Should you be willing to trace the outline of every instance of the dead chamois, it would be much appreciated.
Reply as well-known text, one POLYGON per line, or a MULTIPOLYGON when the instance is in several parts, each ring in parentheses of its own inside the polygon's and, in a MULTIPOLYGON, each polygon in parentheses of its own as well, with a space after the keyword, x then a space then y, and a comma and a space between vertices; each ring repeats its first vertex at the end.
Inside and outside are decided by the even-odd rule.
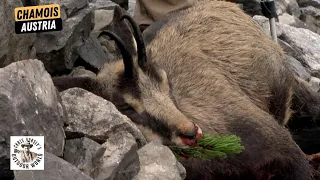
POLYGON ((133 27, 137 48, 137 54, 133 54, 128 51, 124 41, 113 32, 105 31, 101 34, 107 35, 115 41, 122 54, 123 59, 105 64, 104 68, 98 73, 96 78, 82 77, 59 77, 53 78, 54 84, 60 91, 74 87, 79 87, 92 92, 114 103, 121 113, 126 115, 137 125, 148 140, 160 139, 164 145, 190 146, 194 145, 203 132, 222 135, 235 134, 241 137, 245 149, 242 153, 231 156, 226 159, 215 159, 207 160, 191 159, 181 160, 187 171, 187 179, 269 179, 306 180, 313 179, 310 164, 292 138, 290 133, 284 126, 290 118, 293 97, 298 94, 297 99, 303 102, 305 93, 310 93, 308 87, 299 82, 285 60, 285 56, 281 48, 272 41, 253 20, 234 4, 228 2, 204 0, 187 9, 173 13, 167 18, 156 23, 146 30, 143 37, 137 26, 131 17, 123 16, 122 20, 127 19, 133 27))

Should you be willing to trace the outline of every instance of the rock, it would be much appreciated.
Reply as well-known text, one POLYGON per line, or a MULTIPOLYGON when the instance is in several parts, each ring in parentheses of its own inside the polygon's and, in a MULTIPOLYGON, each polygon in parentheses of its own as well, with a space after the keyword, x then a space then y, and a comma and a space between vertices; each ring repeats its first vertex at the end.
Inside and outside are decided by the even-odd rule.
MULTIPOLYGON (((264 16, 259 15, 255 15, 254 17, 253 15, 253 20, 260 25, 266 34, 270 36, 271 39, 271 35, 270 28, 269 19, 264 16)), ((279 27, 278 23, 276 23, 276 31, 277 31, 276 33, 278 37, 282 34, 281 28, 280 30, 279 27)))
POLYGON ((67 15, 67 17, 71 17, 74 13, 81 9, 82 9, 87 6, 89 2, 87 1, 89 0, 62 0, 64 1, 59 0, 59 4, 60 3, 62 9, 64 9, 67 15))
POLYGON ((86 40, 89 38, 91 30, 93 29, 94 25, 93 6, 88 7, 80 10, 73 16, 63 21, 63 30, 55 32, 50 32, 38 34, 37 39, 34 44, 37 50, 37 57, 43 61, 48 72, 52 73, 56 71, 62 71, 67 69, 71 69, 74 63, 79 56, 79 48, 81 48, 86 40))
POLYGON ((290 15, 286 13, 284 13, 278 17, 279 19, 279 23, 283 24, 287 24, 291 26, 299 28, 303 28, 308 29, 304 22, 297 18, 297 17, 290 15))
POLYGON ((302 15, 303 14, 305 14, 314 16, 315 18, 319 18, 320 16, 320 9, 318 8, 316 8, 312 6, 309 6, 301 8, 302 15))
POLYGON ((299 49, 295 49, 293 48, 287 43, 280 39, 278 39, 278 42, 279 44, 287 55, 287 59, 292 66, 294 71, 295 71, 296 75, 305 80, 308 81, 310 80, 312 71, 311 72, 310 68, 304 58, 302 53, 299 49))
POLYGON ((130 9, 129 8, 129 0, 111 0, 114 2, 119 5, 120 5, 120 7, 124 8, 126 10, 130 9))
MULTIPOLYGON (((108 30, 114 32, 116 32, 119 37, 126 43, 128 49, 131 54, 135 54, 136 53, 135 42, 133 39, 133 35, 130 30, 131 28, 132 30, 130 23, 129 24, 126 20, 120 21, 120 18, 125 14, 127 14, 128 13, 118 6, 117 5, 114 9, 113 18, 110 24, 104 27, 103 30, 108 30)), ((122 58, 120 52, 118 48, 116 48, 116 53, 113 55, 117 58, 122 58)), ((99 39, 99 40, 108 39, 110 38, 107 36, 101 36, 99 39)), ((106 48, 109 50, 107 46, 106 48)))
POLYGON ((113 59, 114 59, 114 57, 111 53, 107 53, 103 51, 102 46, 101 46, 99 41, 98 40, 94 35, 90 35, 90 36, 79 49, 79 54, 82 59, 93 67, 99 69, 101 69, 105 63, 113 59))
POLYGON ((28 59, 37 59, 36 54, 36 49, 33 45, 32 48, 31 48, 29 57, 31 57, 28 59))
POLYGON ((258 24, 261 26, 265 33, 269 34, 270 36, 270 27, 268 18, 267 18, 264 16, 259 15, 255 15, 254 17, 253 15, 253 20, 258 24))
POLYGON ((94 31, 99 31, 104 27, 110 24, 113 18, 113 16, 114 10, 110 10, 98 9, 99 10, 95 10, 95 24, 94 31))
POLYGON ((236 3, 241 4, 242 4, 242 5, 244 12, 251 16, 258 15, 262 15, 261 9, 260 0, 235 0, 236 3))
POLYGON ((298 3, 300 7, 303 7, 312 6, 316 8, 320 8, 320 0, 297 0, 298 3))
POLYGON ((308 70, 306 71, 310 71, 310 68, 305 60, 303 56, 302 51, 301 51, 297 49, 295 49, 292 47, 287 43, 280 39, 278 39, 278 42, 281 47, 285 52, 287 55, 292 57, 300 62, 300 64, 308 70))
POLYGON ((39 1, 41 0, 21 0, 21 1, 24 7, 25 6, 34 6, 39 5, 39 1))
POLYGON ((133 17, 136 4, 136 0, 129 0, 129 7, 127 11, 129 14, 129 15, 133 17))
POLYGON ((93 180, 93 179, 66 161, 50 153, 46 152, 45 151, 45 156, 44 160, 45 168, 44 170, 36 171, 38 170, 30 171, 23 171, 25 170, 18 171, 14 171, 15 179, 16 180, 93 180))
POLYGON ((320 71, 319 71, 313 70, 315 71, 311 71, 311 76, 313 76, 319 78, 320 78, 320 71))
POLYGON ((300 18, 304 23, 305 21, 306 26, 311 30, 316 33, 320 34, 320 9, 311 6, 307 6, 309 7, 301 8, 301 10, 302 14, 300 18))
POLYGON ((62 156, 63 152, 65 135, 63 129, 64 115, 62 106, 59 97, 51 79, 51 77, 45 70, 42 62, 38 60, 26 60, 13 63, 4 68, 0 68, 0 151, 0 164, 5 165, 5 169, 0 167, 0 177, 3 177, 6 170, 9 166, 8 158, 9 160, 9 154, 10 136, 17 135, 15 136, 31 135, 36 136, 40 135, 45 137, 45 142, 46 150, 51 153, 58 156, 62 156))
POLYGON ((109 53, 113 55, 114 57, 117 56, 117 49, 116 45, 114 41, 111 41, 102 36, 102 37, 99 38, 100 43, 102 47, 102 48, 106 48, 103 50, 107 52, 105 53, 109 53))
POLYGON ((279 29, 283 32, 279 38, 288 43, 293 48, 297 50, 300 50, 304 59, 308 66, 310 66, 311 70, 319 70, 320 68, 320 35, 317 34, 307 29, 300 28, 296 28, 285 24, 280 24, 279 29))
POLYGON ((308 81, 310 80, 311 76, 310 72, 307 71, 305 67, 303 67, 301 63, 297 60, 291 56, 287 56, 287 59, 292 66, 293 69, 297 76, 298 76, 302 79, 308 81))
POLYGON ((301 13, 299 7, 299 6, 296 0, 276 0, 275 3, 277 14, 280 15, 284 13, 287 13, 297 18, 299 18, 301 13))
POLYGON ((319 92, 320 88, 320 79, 315 77, 311 77, 310 82, 312 88, 315 92, 319 92))
POLYGON ((66 18, 70 17, 78 11, 82 9, 88 5, 89 3, 89 1, 87 0, 37 0, 40 2, 37 4, 41 5, 50 4, 59 4, 61 7, 61 15, 63 20, 68 19, 66 18))
POLYGON ((134 136, 138 143, 139 147, 146 143, 146 141, 144 137, 139 130, 132 122, 127 116, 121 114, 112 103, 92 93, 87 91, 80 88, 71 88, 60 93, 62 98, 63 105, 64 105, 68 116, 68 120, 66 123, 65 131, 68 139, 75 138, 88 137, 92 139, 101 144, 105 142, 109 137, 117 132, 126 131, 130 133, 134 136))
POLYGON ((66 140, 64 154, 64 160, 65 160, 73 165, 86 174, 89 175, 93 172, 95 167, 93 165, 92 161, 94 156, 98 151, 101 147, 102 146, 98 143, 88 138, 84 137, 82 138, 81 138, 66 140))
MULTIPOLYGON (((106 27, 110 25, 113 19, 114 13, 114 9, 110 10, 100 9, 96 10, 95 11, 95 27, 93 31, 92 30, 92 35, 93 35, 97 38, 100 32, 106 27)), ((108 62, 115 59, 116 51, 115 43, 112 41, 108 40, 104 37, 100 37, 99 40, 99 44, 101 49, 108 57, 108 59, 106 59, 108 62)), ((118 31, 117 34, 119 33, 118 31)))
POLYGON ((110 0, 92 0, 92 2, 91 2, 94 6, 96 10, 102 9, 109 10, 113 10, 115 6, 117 6, 119 5, 110 0))
POLYGON ((176 158, 170 149, 166 146, 160 144, 155 141, 153 141, 138 150, 139 159, 140 163, 140 170, 138 174, 132 180, 150 179, 155 180, 164 180, 162 179, 171 180, 180 180, 185 179, 186 175, 186 171, 182 164, 178 162, 176 158))
POLYGON ((94 164, 96 168, 92 176, 96 180, 103 180, 112 179, 116 180, 131 179, 136 175, 139 170, 139 161, 137 152, 138 148, 137 144, 134 137, 130 133, 123 131, 118 131, 111 135, 111 136, 102 146, 100 152, 94 158, 94 164))
POLYGON ((21 1, 0 1, 0 27, 1 31, 0 36, 0 67, 4 67, 10 64, 10 63, 18 61, 24 59, 29 59, 31 56, 32 43, 36 40, 36 34, 15 34, 15 22, 13 12, 14 14, 14 8, 19 7, 23 5, 21 1))

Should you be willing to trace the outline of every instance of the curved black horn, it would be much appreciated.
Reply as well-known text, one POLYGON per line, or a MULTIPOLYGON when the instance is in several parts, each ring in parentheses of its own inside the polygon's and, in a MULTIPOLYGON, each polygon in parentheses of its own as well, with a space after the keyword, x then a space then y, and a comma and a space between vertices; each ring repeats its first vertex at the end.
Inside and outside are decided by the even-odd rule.
POLYGON ((132 56, 129 51, 125 45, 125 44, 121 39, 121 38, 114 33, 110 31, 106 30, 104 31, 103 31, 99 34, 98 38, 103 35, 106 35, 116 42, 117 45, 120 50, 121 54, 123 58, 123 61, 125 70, 125 74, 131 76, 133 75, 133 60, 132 56))
POLYGON ((124 14, 120 19, 120 21, 124 19, 127 19, 130 23, 132 27, 134 32, 134 36, 137 44, 138 60, 138 63, 140 67, 144 69, 146 66, 147 57, 146 54, 146 50, 144 42, 142 35, 142 34, 139 27, 132 17, 128 15, 124 14))

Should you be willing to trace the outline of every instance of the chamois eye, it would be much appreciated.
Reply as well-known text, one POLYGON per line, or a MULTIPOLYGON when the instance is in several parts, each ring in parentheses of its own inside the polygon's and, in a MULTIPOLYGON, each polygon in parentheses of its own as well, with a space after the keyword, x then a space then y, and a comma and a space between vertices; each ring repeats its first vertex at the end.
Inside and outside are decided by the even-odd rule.
POLYGON ((135 112, 134 108, 127 104, 126 105, 120 108, 119 110, 124 113, 128 114, 133 113, 135 112))

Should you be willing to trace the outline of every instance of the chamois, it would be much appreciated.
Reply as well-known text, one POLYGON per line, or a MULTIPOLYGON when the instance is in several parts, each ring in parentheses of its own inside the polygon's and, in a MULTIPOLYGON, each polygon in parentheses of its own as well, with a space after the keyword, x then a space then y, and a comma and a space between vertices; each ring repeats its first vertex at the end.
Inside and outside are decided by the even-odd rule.
MULTIPOLYGON (((165 145, 174 145, 184 147, 194 145, 201 136, 202 132, 222 135, 235 134, 241 137, 245 150, 239 154, 231 155, 225 159, 218 159, 202 160, 190 158, 179 160, 187 170, 187 179, 264 179, 309 180, 313 179, 312 169, 302 152, 292 138, 290 133, 284 126, 290 118, 293 97, 297 94, 301 96, 306 92, 312 94, 308 87, 298 80, 285 59, 285 55, 281 48, 270 39, 257 24, 236 5, 230 2, 201 0, 190 8, 175 12, 166 18, 152 25, 141 35, 136 24, 130 16, 125 15, 121 20, 127 19, 132 26, 137 46, 137 53, 133 54, 127 50, 125 42, 112 32, 106 31, 102 33, 114 40, 121 52, 123 58, 117 61, 106 63, 98 74, 96 78, 84 77, 53 77, 54 84, 60 91, 74 87, 84 88, 114 103, 117 108, 134 122, 149 141, 159 139, 165 145)), ((305 100, 297 96, 301 103, 305 100)))

